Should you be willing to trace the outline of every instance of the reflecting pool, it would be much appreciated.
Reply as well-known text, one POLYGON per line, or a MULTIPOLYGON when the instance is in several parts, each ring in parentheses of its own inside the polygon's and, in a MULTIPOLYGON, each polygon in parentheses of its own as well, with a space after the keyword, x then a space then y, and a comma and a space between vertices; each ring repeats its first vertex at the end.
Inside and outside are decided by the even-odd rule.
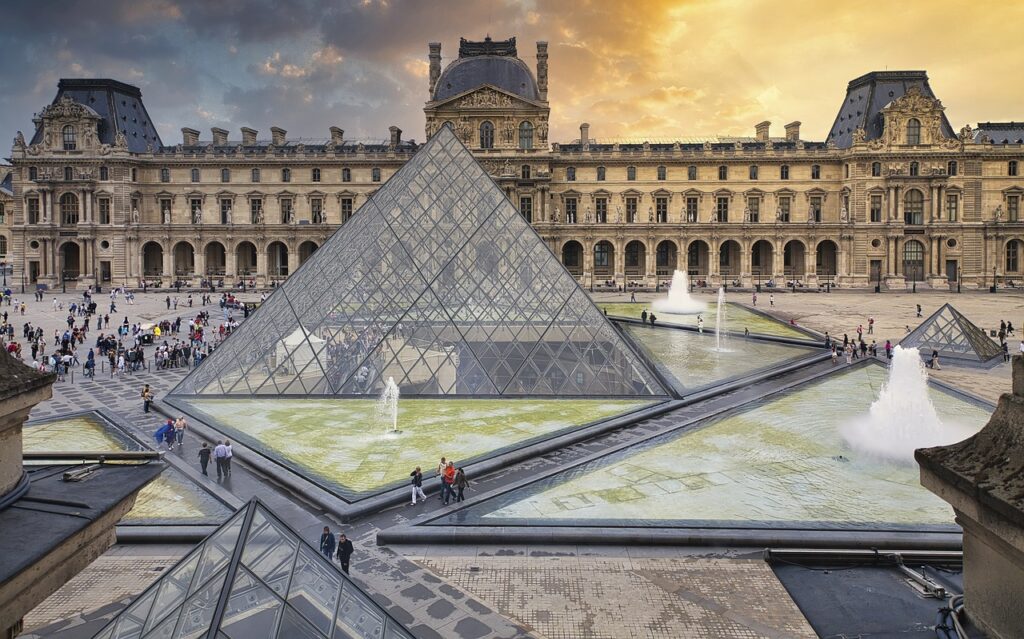
MULTIPOLYGON (((742 333, 745 328, 754 333, 782 337, 804 339, 813 339, 806 333, 779 320, 753 312, 742 306, 732 303, 727 303, 727 307, 725 327, 727 331, 742 333)), ((608 315, 635 319, 639 319, 643 311, 651 312, 651 305, 647 303, 622 303, 596 302, 599 307, 607 311, 608 315)), ((679 315, 667 313, 656 313, 658 323, 697 327, 697 315, 679 315)), ((697 296, 697 299, 708 302, 708 310, 702 314, 705 332, 713 334, 717 309, 717 302, 714 297, 710 296, 697 296)))

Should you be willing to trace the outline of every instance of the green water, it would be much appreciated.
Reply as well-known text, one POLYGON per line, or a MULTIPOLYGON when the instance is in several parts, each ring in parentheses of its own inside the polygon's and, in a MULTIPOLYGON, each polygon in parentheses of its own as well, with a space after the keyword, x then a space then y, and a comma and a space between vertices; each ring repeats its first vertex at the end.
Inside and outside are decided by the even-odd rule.
MULTIPOLYGON (((811 339, 809 336, 781 321, 755 313, 739 305, 727 303, 725 330, 741 333, 746 329, 753 333, 790 338, 811 339)), ((597 302, 598 306, 607 312, 609 316, 614 316, 639 319, 643 311, 651 312, 651 305, 647 303, 619 303, 597 302)), ((697 315, 680 315, 665 313, 656 313, 658 323, 697 327, 697 315)), ((707 311, 701 314, 704 320, 704 330, 713 334, 717 309, 717 302, 712 296, 698 296, 697 299, 708 302, 707 311)))

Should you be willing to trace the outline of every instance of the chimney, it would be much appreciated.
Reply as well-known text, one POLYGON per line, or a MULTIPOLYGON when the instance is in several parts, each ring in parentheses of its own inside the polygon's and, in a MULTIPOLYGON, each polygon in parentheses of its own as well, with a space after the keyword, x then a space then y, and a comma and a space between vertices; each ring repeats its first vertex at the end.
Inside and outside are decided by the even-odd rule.
POLYGON ((800 140, 800 131, 801 121, 795 121, 785 125, 785 136, 787 141, 794 142, 800 140))
POLYGON ((402 132, 401 129, 393 125, 389 127, 390 137, 390 146, 393 148, 397 148, 401 142, 401 136, 402 132))
POLYGON ((285 145, 287 141, 286 138, 287 131, 279 127, 271 127, 272 139, 272 143, 276 146, 280 146, 285 145))
POLYGON ((254 129, 246 127, 242 127, 241 130, 242 137, 242 141, 243 145, 248 146, 255 146, 257 142, 258 131, 254 129))
POLYGON ((435 88, 441 72, 441 43, 437 42, 433 42, 429 44, 429 89, 430 95, 428 96, 432 101, 435 88))
POLYGON ((582 150, 589 150, 589 123, 584 123, 580 125, 580 144, 582 150))
POLYGON ((181 130, 183 138, 183 146, 198 146, 200 131, 187 127, 183 127, 181 130))
POLYGON ((344 140, 344 131, 340 128, 333 125, 330 129, 331 143, 339 146, 343 144, 344 140))
POLYGON ((769 139, 769 133, 771 122, 769 121, 763 121, 755 126, 756 139, 760 142, 767 142, 769 139))
POLYGON ((223 146, 227 144, 228 131, 224 129, 213 127, 211 131, 213 139, 213 144, 216 146, 223 146))
POLYGON ((547 51, 548 43, 540 40, 537 44, 537 75, 538 89, 540 94, 540 98, 543 102, 547 100, 548 82, 548 53, 547 51))

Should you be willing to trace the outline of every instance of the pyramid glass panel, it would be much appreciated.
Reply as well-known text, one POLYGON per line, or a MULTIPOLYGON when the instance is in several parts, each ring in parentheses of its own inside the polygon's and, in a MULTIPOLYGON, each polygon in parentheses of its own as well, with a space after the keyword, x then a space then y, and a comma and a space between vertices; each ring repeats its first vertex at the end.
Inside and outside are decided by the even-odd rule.
POLYGON ((932 351, 938 351, 940 358, 949 358, 971 364, 986 364, 1001 359, 1002 347, 986 335, 984 331, 949 304, 945 304, 901 341, 901 346, 918 348, 925 357, 930 356, 932 351))
POLYGON ((173 395, 284 396, 379 394, 389 377, 395 380, 404 396, 485 395, 659 396, 668 394, 655 375, 608 322, 495 183, 447 127, 442 129, 361 208, 358 214, 323 244, 268 300, 174 390, 173 395))

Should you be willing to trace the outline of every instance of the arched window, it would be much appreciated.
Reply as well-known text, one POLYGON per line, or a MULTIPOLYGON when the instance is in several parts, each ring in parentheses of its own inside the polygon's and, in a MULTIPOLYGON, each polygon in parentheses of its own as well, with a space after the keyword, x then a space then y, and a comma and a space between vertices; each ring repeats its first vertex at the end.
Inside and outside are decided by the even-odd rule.
POLYGON ((958 176, 958 161, 949 161, 947 164, 947 174, 950 176, 958 176))
POLYGON ((321 182, 321 168, 313 168, 311 172, 311 182, 321 182))
POLYGON ((921 144, 921 124, 919 120, 915 118, 910 118, 907 123, 907 145, 917 145, 921 144))
POLYGON ((1012 240, 1006 244, 1005 268, 1006 272, 1011 272, 1015 273, 1019 271, 1020 261, 1020 250, 1021 240, 1012 240))
POLYGON ((230 182, 231 176, 230 169, 226 168, 221 168, 221 182, 226 183, 230 182))
POLYGON ((661 181, 665 181, 667 178, 667 168, 664 166, 657 166, 657 180, 661 181))
POLYGON ((61 223, 67 225, 77 224, 79 219, 79 204, 78 199, 73 193, 64 193, 59 200, 61 216, 61 223))
POLYGON ((351 182, 351 170, 348 168, 342 168, 342 182, 351 182))
POLYGON ((251 181, 254 183, 259 183, 261 180, 261 172, 259 168, 253 168, 251 171, 251 181))
POLYGON ((718 180, 728 180, 728 167, 724 165, 718 167, 718 180))
POLYGON ((909 170, 909 176, 919 176, 919 163, 915 161, 910 163, 909 170))
POLYGON ((534 131, 533 126, 530 122, 524 121, 519 125, 519 149, 524 150, 528 150, 533 148, 533 135, 534 131))
POLYGON ((191 182, 196 183, 200 182, 200 170, 197 168, 192 168, 190 174, 191 182))
POLYGON ((924 197, 922 192, 915 189, 907 191, 904 201, 904 217, 905 224, 912 225, 920 225, 924 223, 923 212, 924 214, 924 197))
POLYGON ((73 173, 73 169, 70 167, 64 167, 64 181, 72 181, 74 178, 73 173))
POLYGON ((99 172, 99 179, 102 181, 109 181, 109 168, 106 166, 101 166, 99 172))
POLYGON ((811 179, 815 180, 820 179, 820 165, 814 163, 811 167, 811 179))
POLYGON ((697 180, 698 176, 697 167, 693 165, 689 165, 687 169, 687 180, 697 180))
POLYGON ((371 171, 371 178, 373 182, 381 182, 381 169, 377 167, 373 167, 371 171))
POLYGON ((74 126, 70 125, 63 126, 62 133, 63 149, 69 151, 76 150, 77 146, 76 141, 76 132, 74 126))
POLYGON ((922 281, 924 273, 924 248, 922 244, 915 240, 909 240, 904 244, 903 259, 904 275, 907 280, 914 281, 922 281))
POLYGON ((576 171, 575 167, 566 167, 566 181, 576 181, 576 171))
POLYGON ((871 175, 874 177, 881 177, 881 162, 873 162, 871 166, 871 175))
POLYGON ((597 181, 606 181, 606 168, 602 166, 597 168, 597 181))
POLYGON ((636 181, 636 166, 628 166, 627 169, 627 181, 636 181))
POLYGON ((494 146, 494 125, 489 121, 484 121, 480 126, 480 147, 483 149, 492 149, 494 146))
POLYGON ((785 164, 780 166, 780 180, 790 180, 790 166, 785 164))
POLYGON ((531 169, 530 165, 525 165, 525 164, 521 166, 521 179, 527 180, 531 179, 531 169))
POLYGON ((161 168, 160 173, 160 181, 163 183, 170 183, 170 170, 167 168, 161 168))
POLYGON ((281 182, 291 182, 291 170, 288 168, 283 168, 281 174, 281 182))

